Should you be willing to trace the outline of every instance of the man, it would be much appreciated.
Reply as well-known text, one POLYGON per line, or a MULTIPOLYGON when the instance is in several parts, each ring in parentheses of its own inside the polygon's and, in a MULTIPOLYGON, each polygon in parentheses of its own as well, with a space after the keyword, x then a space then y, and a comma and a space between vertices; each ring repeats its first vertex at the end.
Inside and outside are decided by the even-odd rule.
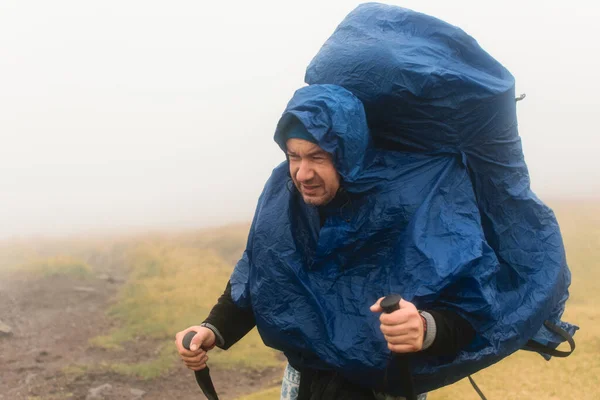
MULTIPOLYGON (((352 166, 340 157, 345 155, 351 158, 363 156, 368 152, 369 135, 364 118, 364 112, 360 103, 353 95, 339 87, 317 85, 299 90, 290 104, 297 100, 300 105, 310 109, 313 103, 328 102, 335 105, 318 111, 332 115, 337 111, 336 103, 344 102, 356 108, 349 113, 354 116, 346 123, 360 128, 353 132, 343 131, 333 124, 328 130, 334 137, 322 137, 318 140, 296 117, 286 114, 275 139, 286 152, 287 162, 285 167, 294 186, 283 185, 278 190, 294 197, 298 196, 305 206, 315 210, 318 216, 312 229, 320 230, 328 223, 334 222, 337 214, 378 196, 371 193, 351 194, 344 187, 349 185, 341 176, 339 170, 348 178, 352 175, 351 169, 360 170, 358 165, 352 166), (350 155, 347 149, 354 149, 357 153, 350 155)), ((387 346, 392 352, 401 354, 421 352, 431 355, 454 355, 473 338, 473 330, 469 323, 454 312, 443 310, 419 311, 413 303, 402 299, 399 311, 380 315, 380 337, 387 342, 387 346)), ((199 370, 204 368, 208 359, 207 352, 215 346, 227 349, 255 326, 255 316, 252 307, 242 308, 233 303, 230 283, 203 325, 190 327, 176 334, 176 343, 182 359, 191 370, 199 370), (182 339, 191 329, 197 332, 191 343, 191 351, 185 350, 180 343, 182 339)), ((352 398, 374 399, 376 387, 368 388, 351 383, 348 379, 336 377, 333 373, 300 365, 295 366, 301 371, 300 398, 318 399, 319 387, 330 386, 335 393, 335 398, 344 398, 344 393, 352 398)), ((381 313, 380 299, 369 308, 372 313, 381 313)), ((286 214, 295 210, 285 207, 270 212, 286 214)), ((304 321, 301 312, 294 323, 298 325, 312 322, 304 321)), ((360 207, 354 210, 346 211, 345 218, 352 218, 360 207)), ((375 254, 383 250, 375 246, 368 252, 375 254)), ((323 114, 314 114, 305 118, 320 118, 323 114)), ((257 212, 255 223, 262 216, 257 212)), ((302 229, 294 231, 302 236, 302 229)), ((293 219, 303 215, 299 212, 293 219)), ((278 237, 272 237, 274 243, 278 237)))
MULTIPOLYGON (((401 380, 401 360, 409 359, 415 393, 424 393, 455 382, 523 348, 540 352, 545 357, 566 355, 554 349, 573 334, 577 327, 561 321, 571 279, 555 215, 532 192, 518 132, 514 77, 462 30, 432 17, 397 7, 371 3, 360 6, 347 16, 308 66, 305 81, 310 85, 296 92, 279 123, 274 138, 289 159, 274 170, 259 200, 245 252, 236 267, 225 292, 193 340, 194 345, 207 350, 216 344, 227 349, 256 324, 264 344, 284 352, 290 364, 300 375, 300 399, 373 399, 374 393, 398 396, 407 394, 407 383, 401 380), (379 299, 394 292, 405 298, 397 312, 380 314, 379 299)), ((189 368, 202 369, 207 359, 205 350, 183 351, 180 342, 185 330, 176 336, 180 353, 189 368)))

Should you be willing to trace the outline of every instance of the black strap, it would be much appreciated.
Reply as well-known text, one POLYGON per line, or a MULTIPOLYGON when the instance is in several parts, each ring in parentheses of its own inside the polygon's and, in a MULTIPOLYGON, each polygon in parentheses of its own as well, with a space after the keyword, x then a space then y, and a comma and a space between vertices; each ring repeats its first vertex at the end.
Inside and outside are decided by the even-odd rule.
MULTIPOLYGON (((552 332, 560 336, 570 344, 570 351, 560 351, 546 345, 541 344, 532 340, 528 341, 523 350, 540 352, 557 357, 566 357, 572 354, 575 349, 575 343, 572 336, 568 332, 549 321, 545 321, 544 326, 552 332)), ((487 400, 483 393, 469 374, 468 378, 474 389, 482 400, 487 400)))
POLYGON ((558 326, 554 324, 549 321, 545 321, 544 324, 545 327, 552 332, 560 336, 569 343, 570 347, 570 351, 561 351, 551 347, 544 345, 530 339, 523 348, 523 350, 540 352, 556 357, 567 357, 572 354, 575 349, 575 343, 573 337, 566 331, 558 326))
POLYGON ((475 391, 476 391, 482 400, 487 400, 485 396, 478 386, 477 385, 471 376, 469 374, 468 378, 475 391))
MULTIPOLYGON (((203 370, 194 371, 197 383, 208 400, 219 400, 213 383, 210 375, 210 371, 207 365, 203 370)), ((192 338, 196 335, 196 331, 189 331, 182 340, 182 345, 185 349, 190 350, 190 346, 192 338)))
POLYGON ((208 400, 219 400, 210 375, 209 368, 208 366, 201 370, 194 371, 196 380, 199 386, 208 400))

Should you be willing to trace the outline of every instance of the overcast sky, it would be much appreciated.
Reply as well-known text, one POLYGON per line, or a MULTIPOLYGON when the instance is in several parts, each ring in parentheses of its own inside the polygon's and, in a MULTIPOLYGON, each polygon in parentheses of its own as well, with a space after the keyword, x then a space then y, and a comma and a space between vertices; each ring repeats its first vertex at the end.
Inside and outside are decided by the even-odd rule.
MULTIPOLYGON (((251 219, 262 186, 283 155, 271 139, 276 123, 293 91, 303 85, 305 67, 345 15, 361 2, 347 1, 123 1, 48 1, 0 0, 0 238, 34 235, 163 227, 198 227, 251 219)), ((462 27, 516 76, 518 93, 527 93, 526 100, 518 104, 520 131, 534 191, 544 200, 559 197, 592 197, 600 195, 599 129, 597 119, 600 112, 600 3, 593 1, 419 1, 388 2, 430 14, 462 27)))

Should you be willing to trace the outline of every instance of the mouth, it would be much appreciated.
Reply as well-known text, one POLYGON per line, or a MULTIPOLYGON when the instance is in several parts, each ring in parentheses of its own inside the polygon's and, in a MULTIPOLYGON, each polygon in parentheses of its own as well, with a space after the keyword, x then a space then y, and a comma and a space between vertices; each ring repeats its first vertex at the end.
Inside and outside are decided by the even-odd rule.
POLYGON ((302 193, 306 195, 312 195, 316 194, 320 187, 319 185, 310 186, 306 185, 302 185, 301 187, 302 189, 302 193))

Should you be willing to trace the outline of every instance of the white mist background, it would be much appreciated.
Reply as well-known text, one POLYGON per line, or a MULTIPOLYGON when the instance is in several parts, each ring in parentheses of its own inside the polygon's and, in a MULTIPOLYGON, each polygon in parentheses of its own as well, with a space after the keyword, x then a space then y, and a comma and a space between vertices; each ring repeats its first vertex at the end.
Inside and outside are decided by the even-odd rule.
MULTIPOLYGON (((274 127, 293 91, 302 86, 305 68, 335 27, 359 2, 350 1, 254 2, 147 1, 1 1, 0 6, 0 238, 163 228, 191 228, 250 220, 260 191, 273 168, 284 158, 272 139, 274 127)), ((520 131, 534 190, 543 200, 569 198, 600 198, 599 128, 596 120, 600 107, 600 44, 600 3, 589 1, 435 1, 388 2, 436 16, 462 28, 515 75, 518 93, 527 93, 527 98, 518 105, 520 131)))

